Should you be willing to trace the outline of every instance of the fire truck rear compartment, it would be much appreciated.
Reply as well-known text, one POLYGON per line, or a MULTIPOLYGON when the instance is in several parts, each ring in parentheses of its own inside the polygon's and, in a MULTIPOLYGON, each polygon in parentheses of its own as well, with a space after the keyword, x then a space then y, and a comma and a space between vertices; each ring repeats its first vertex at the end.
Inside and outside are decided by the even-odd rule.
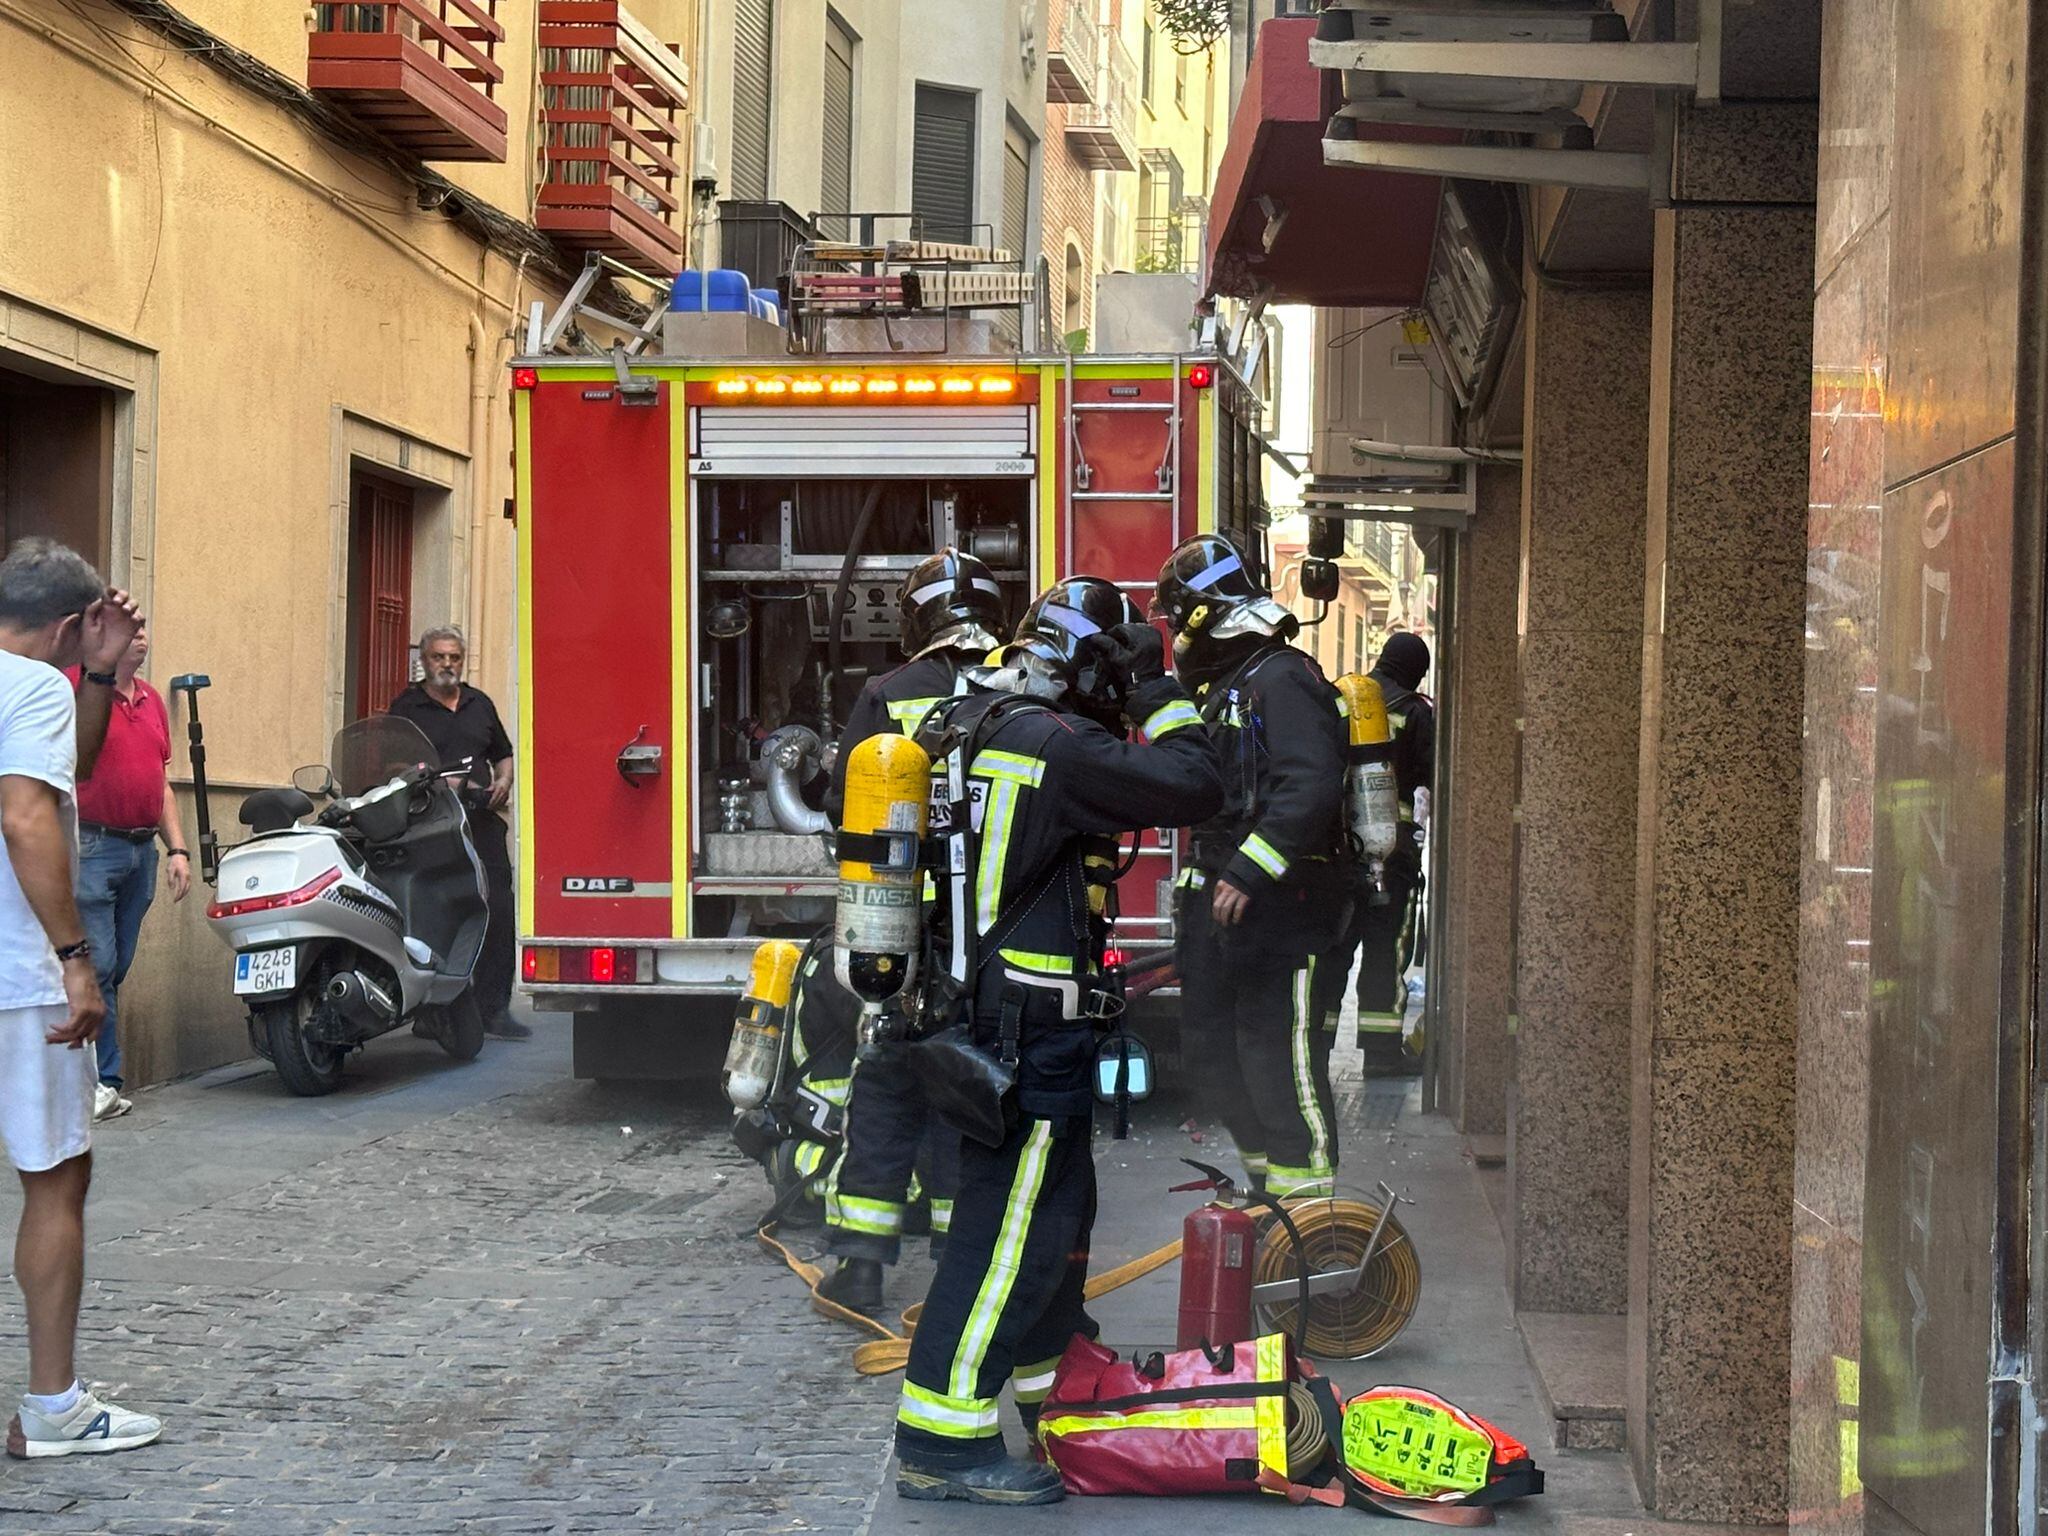
POLYGON ((952 544, 983 559, 1003 587, 1008 620, 1028 602, 1028 478, 882 478, 866 477, 705 479, 697 483, 700 709, 694 819, 698 848, 692 931, 701 936, 807 936, 829 921, 835 872, 822 837, 822 792, 839 732, 863 684, 903 663, 898 596, 904 575, 936 549, 952 544))

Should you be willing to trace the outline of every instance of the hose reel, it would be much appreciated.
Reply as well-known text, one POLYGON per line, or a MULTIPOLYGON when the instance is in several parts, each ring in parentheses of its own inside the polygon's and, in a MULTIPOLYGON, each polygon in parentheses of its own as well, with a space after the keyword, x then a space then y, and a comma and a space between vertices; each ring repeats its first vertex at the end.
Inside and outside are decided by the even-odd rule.
POLYGON ((1381 1203, 1319 1198, 1287 1202, 1290 1217, 1301 1236, 1303 1265, 1285 1228, 1275 1221, 1266 1231, 1253 1264, 1253 1298, 1260 1331, 1298 1336, 1305 1352, 1313 1358, 1364 1359, 1382 1352, 1411 1322, 1420 1300, 1421 1278, 1417 1248, 1393 1212, 1402 1199, 1385 1183, 1379 1186, 1381 1203), (1299 1277, 1304 1267, 1311 1280, 1304 1318, 1299 1277))

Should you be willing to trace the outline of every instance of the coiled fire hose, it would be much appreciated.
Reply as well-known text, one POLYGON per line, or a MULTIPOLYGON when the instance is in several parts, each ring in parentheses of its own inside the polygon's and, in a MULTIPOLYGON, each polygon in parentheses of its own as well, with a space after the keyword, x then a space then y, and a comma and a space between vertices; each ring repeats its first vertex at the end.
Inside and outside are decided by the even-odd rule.
MULTIPOLYGON (((1354 1291, 1325 1291, 1309 1297, 1305 1318, 1298 1299, 1257 1306, 1263 1330, 1295 1335, 1304 1354, 1317 1359, 1363 1359, 1379 1353, 1409 1324, 1420 1300, 1421 1280, 1417 1249, 1394 1214, 1374 1205, 1352 1200, 1316 1199, 1287 1202, 1289 1213, 1299 1234, 1311 1275, 1358 1268, 1372 1242, 1372 1257, 1354 1291)), ((1253 1284, 1294 1281, 1302 1264, 1286 1231, 1277 1223, 1268 1228, 1254 1261, 1253 1284)))
POLYGON ((1321 1465, 1329 1449, 1329 1440, 1319 1404, 1304 1382, 1296 1381, 1289 1384, 1287 1400, 1287 1434, 1286 1453, 1289 1478, 1298 1481, 1306 1478, 1321 1465))

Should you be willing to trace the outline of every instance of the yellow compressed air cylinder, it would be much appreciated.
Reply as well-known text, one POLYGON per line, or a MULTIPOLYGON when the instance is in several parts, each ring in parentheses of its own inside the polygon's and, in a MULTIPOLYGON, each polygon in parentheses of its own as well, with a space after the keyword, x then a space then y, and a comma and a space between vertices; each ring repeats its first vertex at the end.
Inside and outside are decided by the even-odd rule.
POLYGON ((1382 688, 1375 678, 1362 674, 1352 673, 1340 677, 1335 685, 1345 705, 1348 722, 1350 744, 1354 747, 1384 745, 1391 740, 1390 722, 1382 688))
POLYGON ((927 826, 931 767, 930 755, 910 737, 880 733, 854 746, 847 759, 834 942, 835 976, 874 1013, 912 983, 922 941, 922 881, 918 853, 927 826))
POLYGON ((733 1106, 744 1111, 760 1107, 772 1090, 781 1060, 783 1032, 794 979, 802 952, 799 946, 786 940, 768 940, 758 946, 753 957, 749 982, 738 1008, 723 1074, 723 1089, 733 1106))
POLYGON ((1381 685, 1371 676, 1353 673, 1341 677, 1336 684, 1348 721, 1350 742, 1345 779, 1346 822, 1376 887, 1382 883, 1384 861, 1395 851, 1399 834, 1398 784, 1391 760, 1391 725, 1381 685))

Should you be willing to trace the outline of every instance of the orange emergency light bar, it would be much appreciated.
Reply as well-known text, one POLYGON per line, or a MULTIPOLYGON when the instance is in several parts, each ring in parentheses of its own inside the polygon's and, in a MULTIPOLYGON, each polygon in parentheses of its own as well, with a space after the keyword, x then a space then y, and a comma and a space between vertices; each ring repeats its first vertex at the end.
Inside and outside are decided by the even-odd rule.
POLYGON ((1014 375, 939 374, 846 374, 808 373, 782 376, 739 375, 717 379, 711 386, 712 397, 723 403, 782 404, 827 401, 843 403, 858 402, 941 401, 948 403, 1005 402, 1016 398, 1020 384, 1014 375))

